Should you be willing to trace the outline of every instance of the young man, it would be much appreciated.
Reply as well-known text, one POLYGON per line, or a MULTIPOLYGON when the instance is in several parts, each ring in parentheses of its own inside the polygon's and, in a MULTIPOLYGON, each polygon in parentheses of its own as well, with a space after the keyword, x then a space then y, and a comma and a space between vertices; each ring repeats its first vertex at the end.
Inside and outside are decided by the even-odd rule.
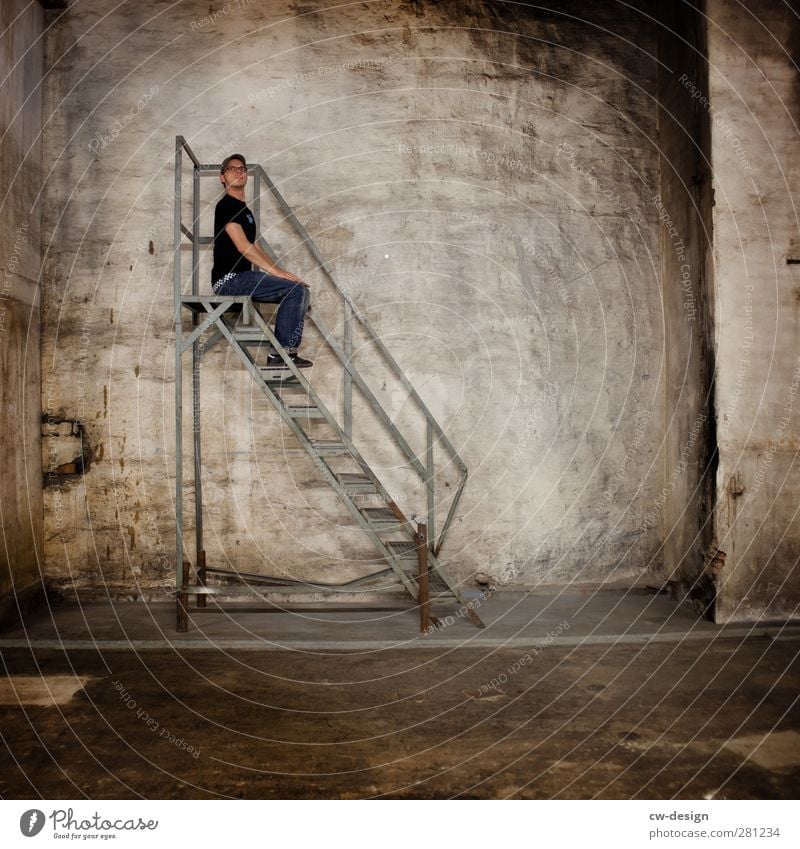
MULTIPOLYGON (((277 314, 274 331, 278 341, 289 353, 296 367, 305 368, 312 366, 312 362, 299 356, 298 351, 302 338, 305 316, 309 303, 309 288, 300 278, 274 264, 256 242, 256 228, 254 216, 245 203, 245 188, 247 181, 247 166, 243 155, 234 154, 223 160, 219 179, 225 189, 225 194, 216 205, 214 228, 214 264, 212 272, 212 287, 215 294, 226 295, 249 295, 256 301, 280 304, 277 314)), ((280 365, 284 362, 276 353, 268 357, 268 365, 280 365)))

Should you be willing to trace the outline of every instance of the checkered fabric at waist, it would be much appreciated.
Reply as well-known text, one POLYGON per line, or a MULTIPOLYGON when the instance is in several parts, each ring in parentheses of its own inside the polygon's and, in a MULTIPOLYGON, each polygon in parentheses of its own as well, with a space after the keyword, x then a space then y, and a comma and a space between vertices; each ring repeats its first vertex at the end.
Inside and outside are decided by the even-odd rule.
POLYGON ((235 277, 236 277, 236 273, 232 272, 225 275, 215 282, 212 286, 212 291, 216 294, 223 285, 235 277))

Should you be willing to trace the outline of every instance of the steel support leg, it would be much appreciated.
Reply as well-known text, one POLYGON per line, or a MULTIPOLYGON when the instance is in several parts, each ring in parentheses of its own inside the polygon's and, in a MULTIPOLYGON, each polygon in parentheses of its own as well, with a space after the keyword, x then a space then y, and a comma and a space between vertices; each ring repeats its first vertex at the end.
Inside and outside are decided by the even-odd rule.
MULTIPOLYGON (((201 550, 198 554, 198 562, 197 575, 198 585, 202 586, 206 586, 206 554, 205 550, 201 550)), ((199 594, 197 597, 197 607, 202 608, 206 607, 207 598, 205 594, 199 594)))
POLYGON ((176 631, 179 633, 184 633, 188 631, 188 594, 180 590, 176 595, 176 631))

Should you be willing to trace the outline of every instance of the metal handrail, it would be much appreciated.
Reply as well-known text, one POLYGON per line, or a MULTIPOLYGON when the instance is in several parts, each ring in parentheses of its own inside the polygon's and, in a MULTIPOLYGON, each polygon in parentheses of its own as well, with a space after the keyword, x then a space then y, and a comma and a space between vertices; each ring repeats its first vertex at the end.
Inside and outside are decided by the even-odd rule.
MULTIPOLYGON (((466 465, 394 357, 338 279, 313 240, 262 166, 249 166, 255 182, 255 212, 260 221, 260 184, 263 180, 282 212, 343 301, 345 309, 344 345, 340 346, 318 312, 312 310, 308 316, 345 370, 345 432, 350 436, 351 420, 351 387, 354 382, 426 486, 429 539, 435 539, 434 555, 438 556, 453 520, 468 477, 466 465), (353 318, 361 326, 424 418, 426 425, 424 464, 351 362, 353 318), (435 493, 434 484, 434 436, 459 472, 459 483, 453 496, 446 518, 438 535, 434 534, 435 493)), ((196 295, 198 290, 198 263, 200 246, 214 241, 199 236, 199 175, 219 173, 219 165, 201 163, 182 136, 176 136, 175 214, 175 299, 176 339, 181 331, 180 236, 184 235, 192 244, 193 265, 192 272, 192 293, 196 295), (193 163, 193 219, 191 232, 181 222, 181 156, 184 151, 193 163)), ((260 238, 259 243, 273 260, 278 259, 265 240, 260 238)), ((180 365, 176 358, 176 394, 180 387, 178 374, 180 365)), ((182 549, 178 542, 179 562, 182 549)), ((181 529, 181 521, 179 516, 179 538, 181 529)), ((179 483, 180 471, 176 462, 179 483)))
MULTIPOLYGON (((276 200, 283 214, 290 222, 300 238, 347 306, 345 313, 346 336, 348 322, 355 318, 363 328, 372 342, 376 345, 384 358, 425 419, 427 428, 435 434, 440 444, 445 448, 460 474, 460 481, 441 530, 436 537, 435 555, 440 551, 464 488, 468 474, 466 465, 393 356, 372 327, 367 318, 352 300, 349 293, 339 282, 312 238, 261 165, 256 165, 253 169, 265 183, 276 200)), ((337 356, 348 373, 355 378, 349 359, 334 341, 317 314, 312 310, 310 318, 337 356)), ((432 470, 427 463, 425 468, 421 467, 415 453, 403 450, 421 479, 428 485, 430 494, 432 488, 432 470)), ((386 426, 380 411, 385 412, 377 397, 364 385, 359 387, 386 426)), ((429 500, 428 530, 430 537, 434 537, 433 509, 429 500)), ((432 449, 427 449, 432 437, 429 431, 426 435, 426 454, 432 454, 432 449)), ((390 432, 395 436, 396 426, 391 422, 390 432)), ((403 447, 404 440, 398 444, 403 447)))

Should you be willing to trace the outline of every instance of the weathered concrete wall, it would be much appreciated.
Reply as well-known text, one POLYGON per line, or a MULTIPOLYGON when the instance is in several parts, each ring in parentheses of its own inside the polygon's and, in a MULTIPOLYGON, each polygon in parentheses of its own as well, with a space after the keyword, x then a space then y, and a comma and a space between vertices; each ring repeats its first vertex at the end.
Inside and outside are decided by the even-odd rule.
MULTIPOLYGON (((184 2, 171 8, 149 0, 134 5, 98 0, 76 4, 49 33, 47 230, 48 236, 43 362, 54 414, 84 421, 93 459, 85 476, 48 495, 48 571, 56 582, 131 592, 170 583, 174 537, 171 493, 173 467, 171 229, 173 137, 183 133, 203 161, 218 161, 233 148, 264 164, 433 410, 472 470, 462 512, 444 552, 452 571, 465 577, 479 569, 507 582, 636 581, 658 571, 666 521, 658 501, 664 485, 664 343, 658 190, 655 3, 641 2, 642 15, 614 2, 551 4, 552 12, 499 2, 371 3, 325 10, 325 4, 184 2)), ((232 360, 217 352, 203 365, 207 542, 211 562, 333 580, 358 573, 372 551, 232 360)), ((338 323, 323 279, 265 202, 267 234, 289 267, 308 276, 328 323, 338 323)), ((407 416, 404 393, 382 379, 369 348, 362 344, 355 355, 394 414, 407 416)), ((326 398, 341 401, 341 379, 310 333, 304 350, 319 361, 312 378, 326 398)), ((362 430, 400 503, 411 513, 425 506, 397 491, 408 474, 362 430)), ((203 185, 206 230, 218 191, 212 182, 203 185)))
POLYGON ((718 546, 728 555, 718 577, 717 616, 719 622, 796 616, 800 599, 798 498, 800 475, 798 431, 800 423, 798 336, 800 332, 800 265, 786 264, 798 251, 790 245, 800 237, 794 192, 800 167, 798 81, 800 32, 797 4, 777 4, 762 0, 747 3, 746 13, 738 3, 709 0, 709 107, 712 113, 716 306, 717 386, 716 390, 719 452, 717 523, 718 546))
POLYGON ((31 588, 39 579, 39 557, 42 534, 42 489, 40 441, 40 372, 38 287, 41 253, 41 209, 37 201, 41 185, 41 101, 43 12, 38 4, 20 0, 10 0, 0 5, 0 283, 0 447, 4 470, 0 479, 0 522, 3 534, 0 549, 0 613, 6 604, 15 605, 14 596, 31 588))

